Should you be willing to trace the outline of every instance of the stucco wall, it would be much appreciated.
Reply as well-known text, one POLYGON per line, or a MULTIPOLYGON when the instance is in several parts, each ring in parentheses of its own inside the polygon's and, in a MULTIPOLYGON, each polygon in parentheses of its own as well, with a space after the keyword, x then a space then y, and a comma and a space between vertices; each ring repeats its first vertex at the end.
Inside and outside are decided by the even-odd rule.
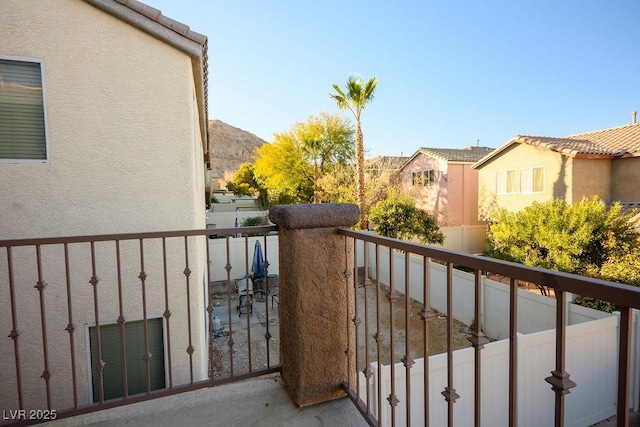
POLYGON ((536 201, 542 202, 556 198, 565 198, 565 194, 571 194, 571 181, 572 159, 548 150, 524 144, 514 144, 490 162, 478 169, 480 203, 486 206, 494 202, 497 206, 506 208, 512 211, 518 211, 536 201), (520 169, 544 166, 544 191, 537 193, 520 193, 520 169), (516 192, 507 194, 496 194, 496 172, 504 170, 516 170, 516 192))
POLYGON ((617 159, 612 161, 611 172, 611 201, 634 202, 640 201, 640 158, 635 158, 617 159))
POLYGON ((448 184, 442 174, 448 173, 446 161, 427 156, 423 153, 419 153, 402 169, 401 176, 402 189, 415 200, 417 207, 431 213, 436 219, 440 226, 447 225, 449 216, 448 195, 448 184), (437 175, 433 186, 427 186, 425 187, 412 185, 412 173, 426 170, 435 170, 443 173, 437 175))
POLYGON ((607 159, 590 159, 574 158, 572 170, 572 188, 571 199, 566 200, 571 203, 577 202, 586 197, 590 197, 596 195, 606 202, 610 202, 611 178, 611 160, 607 159))
MULTIPOLYGON (((42 59, 50 156, 48 164, 0 163, 0 239, 205 228, 203 156, 191 61, 186 54, 79 0, 57 0, 54 5, 36 0, 2 0, 0 55, 42 59)), ((42 338, 39 332, 40 313, 37 297, 33 251, 19 250, 13 256, 17 276, 16 289, 20 312, 18 316, 26 406, 43 410, 42 338)), ((56 408, 66 407, 70 400, 64 397, 71 389, 67 327, 66 292, 61 247, 50 252, 43 268, 46 283, 47 323, 56 408)), ((87 283, 92 274, 86 245, 73 256, 72 278, 75 333, 81 404, 87 403, 86 350, 84 327, 95 324, 92 287, 87 283)), ((184 359, 186 334, 185 265, 183 249, 169 255, 172 310, 172 353, 182 357, 174 359, 174 384, 190 380, 184 359)), ((206 269, 204 243, 191 242, 189 264, 196 381, 206 375, 203 276, 206 269)), ((114 247, 98 245, 99 261, 101 323, 115 323, 118 316, 114 247)), ((141 268, 135 244, 122 250, 132 255, 122 271, 126 288, 125 316, 128 321, 142 319, 139 274, 141 268)), ((164 310, 161 261, 157 241, 144 260, 148 278, 148 317, 160 317, 164 310)), ((13 346, 5 343, 0 350, 3 372, 0 400, 2 408, 17 408, 13 346)), ((0 301, 9 301, 6 253, 0 260, 0 301)), ((0 330, 11 331, 10 312, 5 309, 0 315, 0 330)))
POLYGON ((448 226, 469 225, 478 225, 482 223, 478 218, 478 174, 477 170, 471 168, 471 164, 467 163, 448 162, 448 174, 447 178, 449 211, 448 226))

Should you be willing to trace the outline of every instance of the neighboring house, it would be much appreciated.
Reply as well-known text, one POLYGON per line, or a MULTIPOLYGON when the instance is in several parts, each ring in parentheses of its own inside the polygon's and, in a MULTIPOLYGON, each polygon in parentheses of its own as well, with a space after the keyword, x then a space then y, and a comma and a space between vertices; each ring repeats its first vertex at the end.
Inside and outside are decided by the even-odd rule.
MULTIPOLYGON (((2 0, 0 11, 0 239, 13 239, 194 229, 205 229, 205 162, 207 158, 207 38, 166 17, 157 10, 134 0, 2 0)), ((52 381, 59 396, 69 396, 69 367, 65 282, 61 251, 43 249, 43 274, 46 278, 47 324, 52 381)), ((71 250, 70 278, 74 291, 75 354, 78 364, 80 405, 91 403, 95 377, 87 368, 94 347, 95 323, 93 298, 89 282, 92 272, 85 246, 71 250)), ((103 358, 110 349, 107 341, 118 320, 115 250, 97 243, 96 254, 99 264, 103 358)), ((18 321, 39 324, 40 316, 31 252, 16 250, 13 257, 16 299, 21 305, 18 321)), ((141 333, 140 261, 135 265, 118 264, 127 294, 125 320, 126 333, 141 333)), ((163 388, 166 363, 161 356, 169 344, 163 341, 163 311, 151 307, 147 314, 150 334, 159 347, 152 350, 154 383, 151 388, 163 388)), ((204 307, 206 253, 204 244, 189 244, 193 307, 204 307)), ((180 268, 168 272, 168 283, 181 283, 169 289, 169 299, 176 305, 171 314, 172 329, 186 323, 184 275, 184 247, 180 268)), ((161 269, 162 261, 157 248, 146 248, 147 301, 164 301, 161 269)), ((197 380, 207 377, 207 355, 204 310, 192 311, 197 380)), ((22 372, 27 408, 45 409, 40 373, 22 372)), ((3 368, 2 383, 16 384, 12 342, 7 338, 0 347, 0 364, 3 368)), ((21 357, 41 357, 42 337, 26 333, 20 336, 21 357)), ((0 251, 0 299, 8 305, 7 252, 0 251)), ((0 407, 19 408, 12 387, 0 387, 0 407)), ((5 336, 11 329, 11 310, 6 304, 0 314, 0 328, 5 336)), ((173 385, 189 382, 189 366, 175 366, 173 385)), ((173 354, 185 353, 186 338, 176 337, 170 341, 173 354)), ((138 242, 122 244, 122 256, 136 254, 138 242)), ((105 390, 115 374, 106 373, 114 364, 105 364, 105 390)), ((70 407, 72 402, 56 400, 56 407, 70 407)), ((112 398, 123 391, 116 388, 112 398)))
POLYGON ((477 172, 471 168, 472 164, 493 151, 490 147, 470 146, 462 149, 432 148, 420 148, 404 165, 401 170, 401 180, 404 191, 412 196, 416 202, 416 206, 434 215, 440 227, 466 225, 477 225, 482 223, 478 219, 478 187, 477 172))
POLYGON ((596 195, 607 203, 618 201, 630 208, 640 204, 640 124, 636 123, 634 114, 632 124, 601 130, 562 137, 530 136, 518 135, 475 164, 473 168, 478 171, 480 184, 479 195, 482 204, 489 210, 496 207, 504 207, 511 211, 518 211, 536 201, 542 202, 559 198, 571 203, 596 195))

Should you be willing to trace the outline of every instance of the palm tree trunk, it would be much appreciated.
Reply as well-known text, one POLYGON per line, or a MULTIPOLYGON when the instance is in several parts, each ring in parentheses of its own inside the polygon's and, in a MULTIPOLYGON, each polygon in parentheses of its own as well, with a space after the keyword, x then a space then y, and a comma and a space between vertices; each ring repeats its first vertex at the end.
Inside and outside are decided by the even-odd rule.
POLYGON ((356 155, 357 159, 356 170, 358 177, 357 183, 358 203, 360 211, 360 219, 359 226, 361 230, 366 230, 366 222, 367 214, 365 194, 364 167, 364 156, 363 135, 361 128, 360 122, 358 119, 356 129, 356 155))

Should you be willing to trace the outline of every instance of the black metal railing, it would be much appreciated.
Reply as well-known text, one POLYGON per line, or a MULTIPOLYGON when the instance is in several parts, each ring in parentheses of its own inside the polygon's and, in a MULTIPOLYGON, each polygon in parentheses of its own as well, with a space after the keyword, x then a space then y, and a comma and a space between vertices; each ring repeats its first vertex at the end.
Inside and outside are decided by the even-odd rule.
POLYGON ((5 304, 0 317, 0 327, 7 331, 10 341, 1 346, 2 374, 0 397, 5 422, 28 421, 23 415, 36 410, 57 418, 79 414, 280 371, 277 311, 269 306, 267 296, 277 294, 278 276, 269 273, 271 251, 277 247, 276 226, 253 227, 47 238, 0 241, 0 298, 5 304), (261 272, 255 272, 251 261, 259 245, 263 250, 261 272))
POLYGON ((551 289, 555 292, 555 362, 550 374, 538 379, 549 384, 554 394, 554 420, 557 427, 565 424, 565 396, 576 386, 566 370, 568 292, 611 302, 620 306, 617 375, 616 417, 618 426, 628 425, 631 375, 631 310, 640 308, 640 288, 585 277, 537 268, 476 255, 466 254, 345 229, 338 232, 346 237, 348 244, 353 244, 355 278, 352 282, 355 288, 354 317, 347 320, 354 323, 356 332, 351 341, 354 347, 346 351, 348 368, 358 379, 344 385, 347 393, 370 425, 388 425, 383 420, 390 420, 390 425, 429 425, 431 407, 434 397, 429 391, 431 381, 429 365, 430 345, 434 338, 429 325, 437 318, 446 323, 446 377, 441 395, 446 403, 445 419, 449 426, 454 426, 454 403, 462 397, 473 402, 473 416, 467 422, 479 426, 482 421, 482 401, 495 396, 483 396, 482 353, 489 340, 482 330, 484 305, 482 288, 487 272, 508 278, 504 286, 508 291, 508 364, 501 369, 508 371, 508 415, 503 418, 512 426, 517 425, 519 410, 525 409, 518 406, 518 341, 519 337, 518 308, 519 283, 527 283, 551 289), (466 337, 474 353, 472 392, 463 397, 456 387, 456 380, 462 378, 454 370, 454 338, 458 335, 454 322, 454 276, 461 267, 471 275, 473 293, 455 296, 473 301, 473 320, 466 337), (446 293, 445 311, 439 314, 431 308, 430 293, 432 286, 430 270, 435 266, 444 271, 441 281, 446 293), (412 418, 412 373, 417 357, 422 358, 424 374, 420 381, 423 394, 414 397, 425 409, 420 416, 412 418), (389 394, 383 395, 381 381, 383 364, 387 364, 390 374, 389 394), (419 278, 411 278, 411 258, 421 267, 419 278), (417 307, 411 308, 414 297, 423 301, 417 307), (397 382, 401 378, 406 388, 400 391, 397 382), (409 285, 417 281, 421 282, 417 289, 409 285), (423 324, 416 328, 414 318, 423 324), (402 418, 396 414, 402 408, 402 418), (386 272, 380 272, 384 263, 386 272), (376 368, 377 380, 373 380, 376 368), (399 399, 398 392, 405 395, 399 399), (402 277, 400 284, 396 277, 402 277), (413 340, 416 335, 422 339, 413 340))

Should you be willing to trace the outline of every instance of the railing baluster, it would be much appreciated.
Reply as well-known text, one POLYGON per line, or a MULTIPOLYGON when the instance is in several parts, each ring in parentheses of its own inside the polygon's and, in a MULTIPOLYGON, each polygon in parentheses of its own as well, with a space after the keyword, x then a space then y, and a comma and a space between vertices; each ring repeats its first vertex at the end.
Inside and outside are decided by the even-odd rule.
POLYGON ((559 427, 564 425, 565 411, 565 403, 564 396, 570 392, 569 389, 577 385, 571 380, 569 380, 570 375, 565 371, 566 330, 566 292, 556 288, 555 292, 556 296, 556 350, 555 355, 556 369, 551 372, 552 376, 544 379, 551 385, 555 393, 555 426, 559 427))
POLYGON ((126 349, 126 341, 125 324, 126 320, 124 316, 123 290, 122 285, 121 266, 120 240, 115 240, 116 256, 116 266, 118 290, 119 315, 117 322, 119 326, 121 354, 123 389, 123 397, 128 399, 128 381, 126 349))
MULTIPOLYGON (((346 318, 345 320, 347 341, 347 348, 345 349, 345 353, 347 360, 347 374, 346 384, 348 389, 353 389, 351 382, 351 372, 357 371, 357 360, 353 363, 353 350, 351 347, 351 332, 350 323, 354 320, 350 316, 350 311, 351 307, 347 303, 346 318), (356 369, 352 369, 354 365, 356 369)), ((345 295, 349 295, 349 278, 353 274, 346 269, 344 272, 345 282, 345 295)), ((345 267, 349 265, 347 257, 348 251, 348 239, 346 236, 344 239, 345 267)), ((357 304, 355 300, 358 294, 354 294, 354 299, 353 304, 357 304)), ((356 267, 357 263, 355 263, 356 267)))
POLYGON ((265 294, 265 302, 266 324, 266 330, 264 335, 266 342, 266 346, 267 368, 271 368, 270 359, 270 341, 272 337, 269 330, 270 326, 269 308, 268 301, 268 297, 270 293, 269 282, 269 269, 268 246, 267 233, 265 233, 263 237, 264 239, 264 272, 265 294))
POLYGON ((193 358, 194 348, 192 344, 192 335, 191 312, 190 283, 190 279, 191 271, 189 267, 188 236, 184 236, 185 265, 184 273, 185 277, 186 291, 187 316, 188 338, 188 346, 186 350, 189 356, 190 372, 190 382, 192 385, 194 381, 194 377, 193 358))
POLYGON ((435 317, 430 306, 429 293, 429 280, 431 259, 428 257, 423 257, 423 304, 421 310, 417 313, 423 321, 423 379, 424 401, 424 426, 428 427, 430 423, 429 418, 430 392, 429 369, 429 321, 435 317))
POLYGON ((43 351, 44 369, 41 376, 45 381, 47 404, 47 409, 52 409, 51 397, 50 378, 48 351, 48 345, 46 319, 46 312, 44 294, 44 290, 48 284, 43 279, 41 252, 41 246, 36 244, 36 255, 38 280, 34 288, 38 290, 40 306, 41 326, 43 351))
POLYGON ((631 340, 632 322, 631 311, 629 307, 622 306, 620 309, 620 325, 618 375, 617 415, 617 425, 621 427, 629 425, 629 410, 630 380, 631 340))
POLYGON ((482 284, 482 270, 475 270, 474 277, 475 292, 474 299, 474 320, 475 324, 470 336, 468 338, 474 348, 474 373, 475 377, 474 386, 474 393, 475 397, 474 406, 474 426, 479 427, 481 424, 481 358, 481 352, 485 344, 489 342, 482 330, 482 297, 483 293, 482 284))
POLYGON ((166 242, 166 237, 162 237, 163 268, 164 284, 165 306, 165 310, 163 314, 166 324, 167 346, 167 356, 168 360, 167 363, 169 374, 169 384, 170 388, 173 388, 173 378, 172 374, 173 372, 172 367, 170 322, 171 312, 169 306, 168 274, 166 242))
MULTIPOLYGON (((371 392, 370 387, 372 375, 372 370, 370 366, 369 335, 369 300, 368 291, 371 285, 371 282, 369 278, 369 263, 368 259, 369 255, 369 247, 368 243, 363 241, 364 251, 363 249, 364 263, 364 308, 365 316, 364 323, 365 331, 364 335, 365 357, 365 365, 362 371, 366 379, 366 408, 367 414, 371 414, 371 392)), ((354 257, 355 262, 353 263, 357 265, 357 258, 354 257)), ((357 243, 357 238, 353 240, 357 243)))
POLYGON ((210 270, 212 265, 210 256, 209 237, 204 235, 206 251, 206 271, 205 276, 206 284, 205 288, 206 292, 207 307, 206 311, 208 316, 207 323, 208 327, 207 329, 208 357, 209 357, 208 364, 208 371, 209 379, 213 381, 214 378, 212 366, 214 354, 213 314, 214 310, 212 298, 210 270))
POLYGON ((247 286, 246 288, 248 305, 247 308, 247 314, 246 318, 247 322, 247 343, 248 371, 252 372, 251 347, 251 317, 253 314, 253 306, 257 301, 257 291, 253 287, 253 282, 249 268, 249 234, 247 233, 244 238, 245 248, 245 278, 247 286), (251 293, 249 289, 253 289, 251 293))
MULTIPOLYGON (((146 386, 147 394, 151 392, 151 379, 150 362, 152 355, 149 351, 148 329, 147 312, 146 287, 146 281, 147 275, 145 271, 144 258, 144 240, 139 238, 140 262, 140 273, 138 277, 141 282, 142 308, 143 314, 143 335, 145 352, 143 356, 143 360, 145 364, 146 374, 146 386)), ((187 279, 187 288, 189 288, 188 281, 188 276, 187 279)), ((189 337, 191 337, 191 332, 189 329, 189 337)), ((188 257, 187 259, 187 269, 188 267, 188 257)))
POLYGON ((447 402, 448 418, 448 425, 451 427, 454 425, 453 420, 454 416, 453 409, 453 405, 460 396, 456 392, 455 388, 453 386, 453 301, 453 263, 449 262, 447 264, 447 320, 447 386, 443 392, 441 392, 447 402))
POLYGON ((406 385, 406 395, 405 399, 406 403, 406 425, 411 426, 411 369, 415 362, 411 356, 411 351, 410 342, 411 338, 410 317, 411 309, 410 286, 410 253, 405 251, 405 349, 406 351, 402 361, 405 367, 406 375, 405 383, 406 385))
POLYGON ((387 399, 391 407, 391 425, 395 427, 396 423, 395 409, 399 402, 395 392, 395 360, 394 356, 395 344, 394 315, 394 303, 398 296, 394 288, 394 269, 393 248, 389 247, 389 290, 386 296, 389 301, 389 305, 390 329, 389 333, 390 337, 390 358, 391 392, 387 399))
POLYGON ((8 246, 7 249, 8 274, 12 325, 12 329, 8 337, 12 339, 14 346, 14 355, 16 375, 18 398, 18 404, 20 409, 24 409, 23 393, 22 384, 21 364, 19 348, 19 338, 20 334, 17 328, 17 310, 15 292, 13 268, 12 246, 8 246))
POLYGON ((233 329, 231 303, 231 273, 232 267, 230 261, 230 235, 225 236, 226 242, 226 261, 225 269, 227 272, 227 294, 228 314, 228 318, 229 336, 228 341, 229 367, 229 375, 232 376, 234 375, 234 366, 233 347, 234 343, 233 336, 233 329))
POLYGON ((518 296, 518 279, 510 278, 510 307, 509 358, 509 425, 513 427, 517 426, 517 411, 518 399, 517 386, 518 382, 517 375, 517 370, 518 366, 517 359, 518 352, 517 351, 518 342, 517 335, 517 318, 518 296))
POLYGON ((382 367, 381 346, 384 338, 381 332, 381 315, 380 311, 381 305, 380 292, 381 294, 380 275, 380 253, 379 246, 376 242, 375 247, 375 259, 376 281, 376 331, 374 338, 376 343, 377 359, 377 397, 376 401, 377 407, 377 413, 378 425, 380 426, 382 422, 382 367))
POLYGON ((78 408, 77 383, 77 378, 75 358, 75 345, 74 334, 75 326, 73 322, 73 314, 71 288, 70 271, 68 243, 64 243, 63 247, 64 249, 65 273, 65 278, 67 298, 67 306, 68 324, 65 330, 69 333, 70 347, 70 355, 72 379, 74 408, 78 408))
POLYGON ((91 240, 90 244, 91 260, 92 276, 89 282, 93 286, 94 306, 94 314, 96 338, 96 359, 95 366, 98 376, 98 382, 99 402, 104 403, 104 389, 103 370, 105 365, 102 359, 102 349, 99 313, 99 300, 97 286, 99 282, 97 275, 95 249, 95 242, 91 240))
MULTIPOLYGON (((361 323, 361 319, 359 318, 358 305, 358 293, 359 279, 357 257, 358 252, 357 249, 357 245, 358 241, 356 239, 352 239, 353 245, 353 285, 354 307, 354 316, 352 320, 354 325, 355 337, 355 372, 359 371, 358 363, 360 363, 359 340, 359 334, 360 332, 359 327, 361 323)), ((360 395, 360 382, 358 376, 356 376, 356 392, 359 397, 360 395)), ((344 252, 348 254, 348 251, 344 252)))

